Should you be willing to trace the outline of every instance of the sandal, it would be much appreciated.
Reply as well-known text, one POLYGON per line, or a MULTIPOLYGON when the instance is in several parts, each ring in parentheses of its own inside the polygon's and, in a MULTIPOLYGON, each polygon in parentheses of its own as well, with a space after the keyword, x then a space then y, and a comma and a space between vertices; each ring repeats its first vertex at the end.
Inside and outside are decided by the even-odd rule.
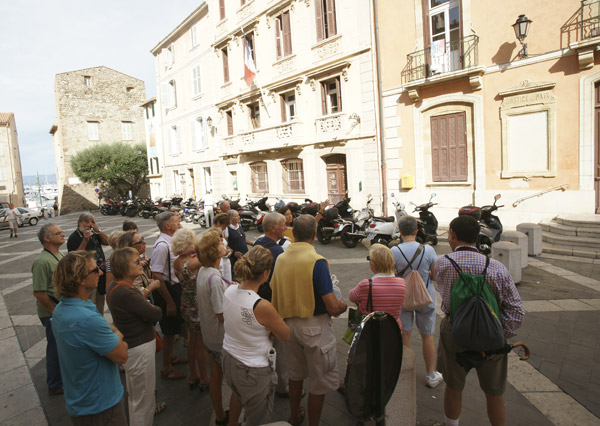
POLYGON ((218 426, 227 426, 229 422, 229 410, 226 410, 225 413, 225 418, 221 420, 220 421, 215 419, 215 424, 218 426))
POLYGON ((208 390, 209 388, 209 383, 200 383, 199 381, 198 386, 200 392, 204 392, 208 390))
POLYGON ((300 406, 299 409, 299 414, 298 418, 294 421, 290 418, 287 422, 293 426, 300 426, 302 423, 305 417, 305 411, 304 407, 300 406))
POLYGON ((186 364, 188 363, 188 359, 186 358, 182 358, 175 356, 171 359, 171 364, 186 364))
POLYGON ((188 384, 191 390, 195 389, 193 388, 199 385, 200 381, 199 377, 194 379, 192 379, 188 380, 188 384))
POLYGON ((187 374, 181 371, 175 369, 171 369, 166 372, 165 371, 161 371, 161 378, 163 379, 178 380, 187 377, 187 374))
POLYGON ((160 402, 156 404, 155 409, 155 415, 162 413, 166 408, 166 403, 164 402, 160 402))

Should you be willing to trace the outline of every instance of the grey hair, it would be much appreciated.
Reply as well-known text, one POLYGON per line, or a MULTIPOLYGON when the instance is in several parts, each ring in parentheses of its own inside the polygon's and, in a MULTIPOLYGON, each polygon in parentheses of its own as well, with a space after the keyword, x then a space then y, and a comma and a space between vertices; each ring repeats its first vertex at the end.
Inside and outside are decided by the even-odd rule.
POLYGON ((178 256, 188 249, 195 249, 196 237, 196 233, 190 229, 182 228, 176 231, 172 238, 171 244, 171 248, 173 255, 178 256))
POLYGON ((176 213, 171 211, 166 211, 157 215, 155 218, 157 225, 160 231, 164 231, 166 223, 174 216, 178 213, 176 213))
POLYGON ((46 244, 45 238, 50 235, 50 230, 51 228, 57 226, 55 227, 59 226, 53 223, 47 223, 42 226, 39 230, 37 234, 37 236, 42 246, 46 244))
POLYGON ((270 232, 271 232, 272 228, 278 225, 281 221, 285 222, 285 217, 281 214, 276 212, 272 212, 265 215, 265 216, 263 220, 263 228, 265 232, 265 233, 270 232))
POLYGON ((404 216, 399 220, 398 225, 399 230, 401 235, 406 236, 413 235, 417 232, 418 228, 417 219, 411 216, 404 216))
POLYGON ((311 240, 315 235, 316 231, 316 220, 312 215, 304 214, 298 217, 294 220, 293 229, 293 234, 295 242, 307 242, 311 240))
POLYGON ((82 213, 81 213, 78 219, 78 225, 84 221, 91 219, 94 219, 94 216, 89 212, 84 212, 82 213))
POLYGON ((227 203, 229 203, 231 207, 231 203, 227 200, 222 200, 219 204, 219 208, 222 209, 224 204, 227 203))
POLYGON ((232 209, 228 211, 227 210, 228 217, 229 215, 230 220, 234 217, 237 212, 236 210, 232 209))

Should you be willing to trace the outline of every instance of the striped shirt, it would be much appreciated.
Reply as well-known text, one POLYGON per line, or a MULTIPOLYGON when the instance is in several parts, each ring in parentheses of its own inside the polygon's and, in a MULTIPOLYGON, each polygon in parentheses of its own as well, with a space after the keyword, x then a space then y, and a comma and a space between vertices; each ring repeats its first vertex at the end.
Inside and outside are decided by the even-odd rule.
MULTIPOLYGON (((400 316, 404 299, 406 284, 404 279, 389 275, 375 274, 372 279, 372 302, 374 311, 383 311, 393 316, 397 321, 401 329, 400 316)), ((349 293, 349 300, 357 304, 361 313, 365 314, 369 313, 367 310, 367 305, 369 289, 369 279, 364 279, 349 293)))
MULTIPOLYGON (((486 280, 489 284, 498 302, 505 337, 511 337, 515 335, 515 331, 522 324, 524 317, 524 311, 519 293, 509 272, 503 264, 491 258, 486 275, 486 280)), ((450 315, 450 295, 453 283, 458 279, 459 275, 455 268, 445 256, 440 256, 437 260, 435 266, 436 281, 442 298, 441 309, 446 315, 450 315)), ((467 250, 462 251, 455 251, 448 256, 458 264, 464 273, 475 274, 482 274, 486 263, 486 257, 478 252, 467 250)))

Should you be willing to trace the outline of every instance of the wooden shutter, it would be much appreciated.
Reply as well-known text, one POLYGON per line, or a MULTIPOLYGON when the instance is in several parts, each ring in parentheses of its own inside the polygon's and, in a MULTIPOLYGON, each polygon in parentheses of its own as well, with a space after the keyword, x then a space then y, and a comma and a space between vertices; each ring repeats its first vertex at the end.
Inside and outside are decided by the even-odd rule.
POLYGON ((281 118, 281 122, 284 123, 287 121, 287 108, 285 96, 286 95, 280 95, 280 100, 281 118))
POLYGON ((341 88, 340 79, 338 76, 335 80, 336 91, 337 103, 338 108, 337 112, 341 112, 342 111, 341 94, 341 88))
POLYGON ((228 55, 227 48, 223 48, 221 52, 222 52, 223 72, 224 79, 224 83, 228 83, 230 79, 229 74, 228 59, 228 55))
POLYGON ((316 25, 317 37, 317 41, 321 41, 325 38, 324 29, 324 22, 323 3, 322 5, 323 0, 315 0, 315 15, 316 25))
POLYGON ((232 113, 231 111, 227 111, 226 113, 227 119, 227 129, 228 135, 233 135, 233 124, 232 113))
POLYGON ((335 1, 336 0, 326 0, 327 4, 327 17, 326 15, 328 30, 327 37, 331 37, 337 34, 336 27, 335 1))
POLYGON ((430 35, 430 21, 429 10, 430 0, 422 0, 422 13, 424 37, 424 48, 426 49, 430 46, 431 42, 430 35))
POLYGON ((430 123, 431 127, 432 161, 432 181, 445 182, 467 181, 468 177, 468 163, 466 139, 466 114, 463 112, 460 113, 431 117, 430 123))
POLYGON ((161 86, 161 103, 163 108, 166 109, 170 108, 169 93, 169 83, 162 83, 161 86))
POLYGON ((275 20, 276 52, 277 59, 280 59, 282 56, 282 33, 281 35, 282 29, 281 30, 282 24, 282 17, 278 16, 275 20))
POLYGON ((327 83, 325 82, 321 82, 321 96, 322 108, 322 112, 323 116, 328 114, 327 105, 327 83))
POLYGON ((291 34, 290 17, 289 11, 285 11, 282 15, 283 44, 284 56, 288 56, 288 55, 292 54, 291 34))
POLYGON ((222 21, 225 17, 225 12, 226 14, 225 7, 225 0, 219 0, 220 18, 222 21))

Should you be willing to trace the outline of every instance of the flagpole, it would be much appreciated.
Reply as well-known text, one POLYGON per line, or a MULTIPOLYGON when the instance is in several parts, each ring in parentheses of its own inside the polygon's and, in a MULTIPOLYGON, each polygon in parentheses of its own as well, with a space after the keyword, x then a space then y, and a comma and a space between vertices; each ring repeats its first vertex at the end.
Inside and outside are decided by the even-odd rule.
MULTIPOLYGON (((268 108, 267 101, 265 98, 263 89, 259 82, 256 80, 258 80, 258 76, 256 75, 254 80, 253 83, 259 88, 259 92, 262 100, 268 117, 271 118, 268 108)), ((242 34, 244 42, 244 50, 248 46, 248 42, 244 32, 243 27, 240 27, 242 34)), ((244 55, 244 59, 246 57, 245 53, 244 55)), ((254 64, 254 65, 256 69, 256 64, 254 64)))

